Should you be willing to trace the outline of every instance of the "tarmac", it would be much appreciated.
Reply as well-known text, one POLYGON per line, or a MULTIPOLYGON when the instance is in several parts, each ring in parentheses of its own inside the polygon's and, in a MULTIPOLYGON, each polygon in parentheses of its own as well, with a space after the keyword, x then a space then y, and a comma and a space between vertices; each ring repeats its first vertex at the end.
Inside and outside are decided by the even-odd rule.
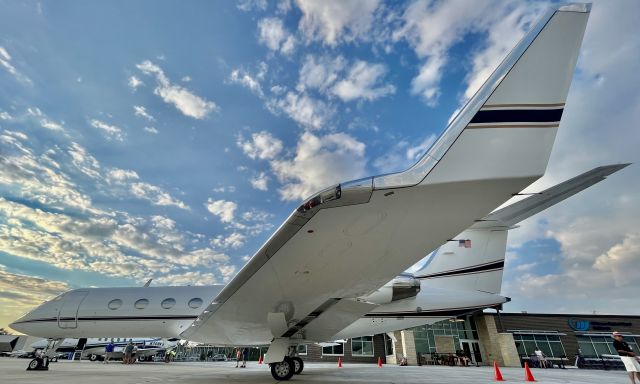
MULTIPOLYGON (((29 359, 9 358, 0 358, 0 382, 15 384, 112 384, 171 383, 194 384, 233 383, 248 383, 255 384, 275 382, 271 376, 268 366, 249 361, 247 369, 235 368, 235 362, 175 362, 168 364, 160 362, 138 363, 131 365, 124 365, 118 362, 107 363, 84 361, 62 361, 50 364, 50 371, 25 371, 29 359)), ((374 364, 345 364, 339 369, 336 364, 320 363, 306 363, 304 371, 290 380, 289 383, 430 383, 464 384, 475 383, 494 383, 494 377, 492 367, 476 367, 416 366, 404 367, 389 365, 378 367, 374 364)), ((626 371, 604 371, 569 369, 532 369, 533 374, 538 383, 569 383, 628 384, 629 380, 626 371)), ((507 383, 524 383, 524 370, 519 368, 501 368, 502 374, 507 383)))

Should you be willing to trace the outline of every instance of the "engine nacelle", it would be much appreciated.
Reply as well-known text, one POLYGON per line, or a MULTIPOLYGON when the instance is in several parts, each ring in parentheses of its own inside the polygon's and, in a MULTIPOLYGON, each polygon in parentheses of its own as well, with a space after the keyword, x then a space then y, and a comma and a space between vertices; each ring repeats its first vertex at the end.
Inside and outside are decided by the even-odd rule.
POLYGON ((395 301, 417 296, 420 291, 420 280, 409 274, 402 274, 369 295, 362 298, 367 301, 378 304, 386 304, 395 301))

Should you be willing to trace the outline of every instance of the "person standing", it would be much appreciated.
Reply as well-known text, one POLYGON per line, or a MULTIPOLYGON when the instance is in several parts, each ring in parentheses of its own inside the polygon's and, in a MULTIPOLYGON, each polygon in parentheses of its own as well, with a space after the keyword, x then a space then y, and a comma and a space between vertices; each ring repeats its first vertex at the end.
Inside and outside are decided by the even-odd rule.
POLYGON ((624 364, 627 371, 632 384, 636 384, 636 377, 640 382, 640 362, 638 361, 638 357, 624 340, 624 338, 622 334, 618 332, 613 332, 612 336, 614 340, 613 342, 613 346, 620 356, 622 361, 624 364))
POLYGON ((132 340, 130 340, 128 344, 126 346, 124 350, 124 357, 123 364, 129 364, 131 363, 134 346, 132 342, 132 340))
POLYGON ((105 355, 104 364, 108 364, 112 356, 114 350, 114 346, 113 341, 110 341, 109 344, 106 345, 105 350, 105 355))
POLYGON ((248 359, 249 349, 247 348, 243 348, 242 353, 243 358, 242 365, 241 367, 246 368, 246 364, 248 359))
POLYGON ((241 348, 237 347, 236 350, 236 366, 234 367, 238 368, 242 358, 242 352, 241 348))

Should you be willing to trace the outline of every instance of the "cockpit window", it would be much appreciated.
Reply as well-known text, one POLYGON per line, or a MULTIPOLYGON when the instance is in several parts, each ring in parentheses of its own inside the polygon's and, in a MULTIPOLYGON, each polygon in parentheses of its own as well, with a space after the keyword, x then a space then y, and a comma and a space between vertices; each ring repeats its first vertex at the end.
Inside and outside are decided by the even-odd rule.
POLYGON ((149 304, 149 300, 144 298, 138 300, 134 303, 134 307, 137 309, 144 309, 149 304))
POLYGON ((203 301, 201 298, 192 298, 188 303, 188 305, 189 307, 194 309, 198 308, 202 305, 203 301))
POLYGON ((172 298, 165 298, 161 303, 161 307, 164 309, 169 309, 173 307, 176 303, 176 300, 172 298))
POLYGON ((121 307, 122 305, 122 300, 120 299, 112 299, 108 304, 108 308, 112 310, 115 310, 121 307))

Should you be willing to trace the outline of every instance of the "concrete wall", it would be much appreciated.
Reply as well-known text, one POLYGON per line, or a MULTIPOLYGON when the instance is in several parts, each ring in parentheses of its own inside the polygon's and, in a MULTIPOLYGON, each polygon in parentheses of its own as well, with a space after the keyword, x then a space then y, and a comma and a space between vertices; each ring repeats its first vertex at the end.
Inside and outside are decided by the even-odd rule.
POLYGON ((479 314, 475 318, 479 339, 483 353, 483 361, 489 365, 496 361, 500 366, 509 367, 521 367, 520 361, 512 334, 498 332, 498 328, 496 324, 496 319, 493 315, 479 314))

